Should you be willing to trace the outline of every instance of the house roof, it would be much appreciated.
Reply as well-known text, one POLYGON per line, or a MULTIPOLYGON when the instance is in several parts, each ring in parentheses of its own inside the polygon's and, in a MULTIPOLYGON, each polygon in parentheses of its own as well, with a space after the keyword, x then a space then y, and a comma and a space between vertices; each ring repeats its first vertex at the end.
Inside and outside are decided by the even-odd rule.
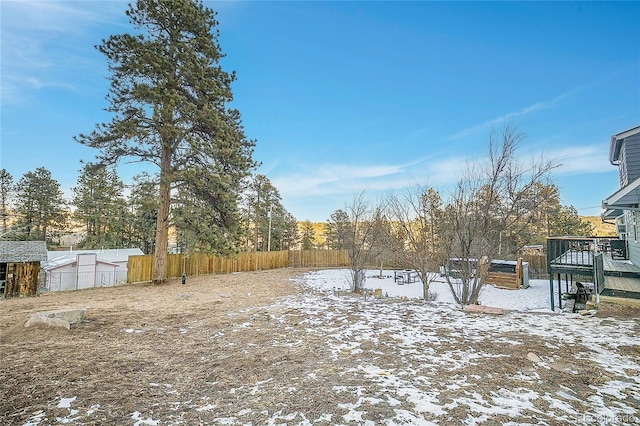
POLYGON ((608 209, 600 215, 603 220, 610 219, 614 219, 622 215, 623 215, 623 210, 619 209, 608 209))
POLYGON ((99 260, 111 262, 124 262, 128 261, 128 257, 132 255, 144 255, 143 251, 138 248, 131 248, 129 249, 110 249, 88 250, 53 251, 48 251, 48 260, 51 261, 55 259, 69 255, 72 255, 74 260, 77 254, 97 254, 99 260))
POLYGON ((611 139, 609 158, 611 164, 616 165, 619 158, 620 153, 622 144, 626 138, 640 133, 640 126, 638 126, 619 133, 612 136, 611 139))
POLYGON ((631 208, 636 208, 640 203, 640 178, 638 178, 617 191, 604 200, 602 202, 602 208, 608 211, 611 210, 627 210, 631 208))
POLYGON ((47 249, 45 241, 0 241, 0 263, 15 263, 36 262, 47 261, 47 249))

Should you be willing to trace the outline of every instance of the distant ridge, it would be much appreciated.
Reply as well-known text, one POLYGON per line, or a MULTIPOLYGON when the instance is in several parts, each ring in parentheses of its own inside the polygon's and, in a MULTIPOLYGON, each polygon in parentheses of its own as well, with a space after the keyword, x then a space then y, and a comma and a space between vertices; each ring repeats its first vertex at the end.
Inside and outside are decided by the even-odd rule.
POLYGON ((581 219, 593 225, 594 229, 594 236, 603 237, 617 237, 616 228, 614 224, 608 223, 603 223, 601 216, 580 216, 581 219))

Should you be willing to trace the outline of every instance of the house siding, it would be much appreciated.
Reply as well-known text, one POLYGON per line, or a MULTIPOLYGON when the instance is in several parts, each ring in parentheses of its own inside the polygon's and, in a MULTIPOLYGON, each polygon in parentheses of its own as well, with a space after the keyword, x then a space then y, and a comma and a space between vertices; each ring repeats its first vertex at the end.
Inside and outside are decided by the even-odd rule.
POLYGON ((640 177, 640 134, 636 134, 625 138, 621 148, 619 160, 620 188, 624 187, 636 179, 640 177))
POLYGON ((630 261, 635 265, 640 265, 640 243, 633 241, 628 241, 628 256, 630 261))
POLYGON ((635 265, 640 265, 640 213, 636 212, 631 212, 626 212, 627 220, 627 237, 628 257, 631 262, 635 265))
POLYGON ((621 150, 618 160, 619 161, 618 165, 619 177, 619 184, 620 188, 622 188, 626 186, 628 182, 628 176, 626 164, 626 158, 625 154, 623 150, 621 150))

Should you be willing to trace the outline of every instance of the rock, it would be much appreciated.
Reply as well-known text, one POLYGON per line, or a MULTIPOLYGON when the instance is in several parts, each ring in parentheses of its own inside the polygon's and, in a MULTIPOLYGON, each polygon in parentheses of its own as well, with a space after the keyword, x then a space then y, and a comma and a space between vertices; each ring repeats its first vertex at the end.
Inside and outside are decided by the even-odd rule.
POLYGON ((529 352, 526 357, 528 360, 534 363, 538 363, 542 362, 541 358, 539 356, 532 352, 529 352))
POLYGON ((26 328, 38 325, 42 325, 47 327, 58 328, 64 328, 68 330, 70 329, 70 323, 60 318, 41 316, 37 315, 29 318, 25 324, 26 328))
POLYGON ((464 311, 468 312, 481 313, 485 313, 492 314, 501 315, 505 314, 505 310, 501 308, 491 307, 480 305, 472 304, 474 305, 466 305, 464 309, 464 311))
POLYGON ((571 366, 561 363, 550 363, 549 366, 553 369, 560 372, 570 374, 579 374, 576 370, 576 369, 571 367, 571 366))
POLYGON ((579 313, 580 315, 585 316, 592 316, 596 314, 597 312, 597 310, 591 309, 592 310, 588 310, 584 309, 586 310, 580 310, 579 313))
POLYGON ((86 309, 62 309, 60 310, 39 312, 30 315, 24 325, 26 327, 31 327, 35 325, 43 325, 49 327, 55 327, 69 329, 71 324, 81 323, 86 318, 86 309))

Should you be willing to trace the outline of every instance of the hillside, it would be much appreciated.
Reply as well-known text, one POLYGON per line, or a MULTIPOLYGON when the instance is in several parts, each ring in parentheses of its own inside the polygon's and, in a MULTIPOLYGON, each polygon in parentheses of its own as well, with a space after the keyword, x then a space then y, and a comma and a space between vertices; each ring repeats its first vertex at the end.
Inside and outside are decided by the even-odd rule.
POLYGON ((608 223, 603 222, 600 216, 580 216, 581 219, 585 221, 590 223, 594 228, 594 236, 603 237, 617 237, 615 225, 608 223))

